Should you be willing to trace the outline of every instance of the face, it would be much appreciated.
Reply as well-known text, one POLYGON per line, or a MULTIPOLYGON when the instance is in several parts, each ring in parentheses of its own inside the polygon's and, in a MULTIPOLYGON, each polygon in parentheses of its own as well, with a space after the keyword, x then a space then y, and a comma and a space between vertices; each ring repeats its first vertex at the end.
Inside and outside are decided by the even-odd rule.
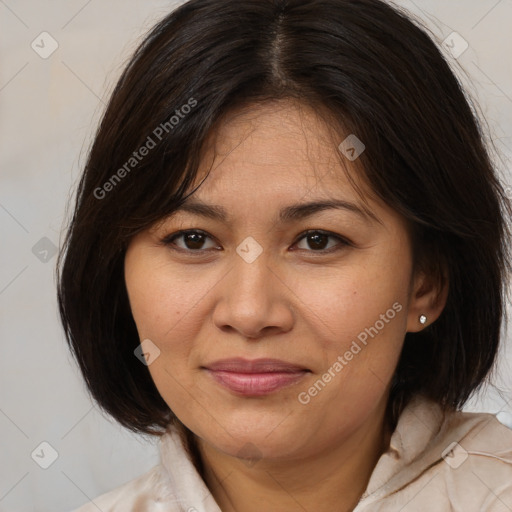
MULTIPOLYGON (((148 368, 160 394, 179 419, 202 440, 225 454, 236 455, 249 445, 262 457, 286 459, 330 449, 370 422, 385 401, 411 316, 412 263, 410 243, 404 219, 368 194, 363 202, 344 173, 342 162, 357 182, 357 165, 341 155, 328 130, 314 112, 286 101, 227 117, 204 159, 200 178, 214 162, 209 175, 189 200, 188 206, 132 239, 125 258, 125 277, 131 308, 140 336, 151 355, 148 368)), ((340 133, 338 144, 348 135, 340 133)))

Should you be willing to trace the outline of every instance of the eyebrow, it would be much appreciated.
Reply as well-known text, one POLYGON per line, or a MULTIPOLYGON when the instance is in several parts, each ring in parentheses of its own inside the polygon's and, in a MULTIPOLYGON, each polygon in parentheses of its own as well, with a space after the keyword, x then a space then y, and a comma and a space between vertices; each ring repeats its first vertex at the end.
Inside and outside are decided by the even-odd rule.
MULTIPOLYGON (((279 213, 279 220, 283 223, 302 220, 319 212, 331 209, 345 210, 357 215, 364 221, 370 224, 374 221, 382 225, 382 221, 369 209, 344 200, 333 199, 331 200, 317 200, 305 203, 299 203, 290 205, 282 208, 279 213)), ((229 215, 226 209, 220 205, 208 204, 203 202, 188 198, 174 211, 177 212, 182 211, 225 223, 229 222, 229 215)))

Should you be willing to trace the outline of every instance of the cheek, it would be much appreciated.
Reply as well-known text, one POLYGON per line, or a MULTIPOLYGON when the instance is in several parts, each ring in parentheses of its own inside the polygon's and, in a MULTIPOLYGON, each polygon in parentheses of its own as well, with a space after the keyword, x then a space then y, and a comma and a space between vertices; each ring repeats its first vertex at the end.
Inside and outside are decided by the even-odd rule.
POLYGON ((132 313, 141 338, 150 338, 158 345, 164 345, 174 338, 181 338, 181 332, 185 330, 191 334, 200 328, 200 323, 196 322, 198 313, 201 309, 201 304, 210 289, 214 287, 217 281, 214 276, 204 272, 196 275, 192 272, 183 273, 167 264, 157 261, 145 261, 144 265, 131 264, 131 260, 127 259, 125 279, 132 313))
POLYGON ((385 272, 380 265, 362 265, 336 271, 310 271, 306 278, 295 276, 293 290, 301 316, 318 335, 324 349, 343 353, 347 349, 350 342, 358 337, 364 342, 365 334, 369 337, 368 331, 375 333, 376 327, 379 337, 402 338, 405 333, 406 319, 405 311, 408 298, 407 265, 403 266, 401 271, 385 272))
POLYGON ((148 339, 158 347, 158 354, 148 366, 151 377, 160 394, 172 410, 181 417, 190 407, 191 392, 195 397, 200 391, 194 389, 194 382, 190 378, 189 361, 193 343, 201 327, 201 322, 196 318, 209 282, 198 283, 197 279, 171 269, 168 264, 146 256, 142 248, 127 254, 125 262, 125 279, 131 310, 141 341, 148 339))
POLYGON ((396 368, 406 332, 409 277, 409 263, 406 259, 392 264, 393 254, 388 257, 360 266, 353 265, 346 271, 322 275, 310 276, 307 282, 297 281, 294 290, 304 306, 302 310, 310 320, 310 328, 315 339, 314 349, 322 351, 324 367, 309 388, 303 390, 302 403, 310 403, 325 410, 328 415, 339 419, 349 413, 356 418, 380 399, 396 368), (336 403, 341 407, 328 407, 329 403, 336 403))
POLYGON ((185 274, 182 269, 165 261, 165 255, 158 254, 158 258, 147 252, 142 247, 127 254, 125 262, 125 278, 132 314, 137 327, 140 340, 150 339, 158 348, 159 354, 148 367, 152 378, 161 395, 172 409, 178 411, 187 406, 191 390, 196 395, 202 391, 195 386, 198 344, 201 340, 208 339, 208 333, 202 334, 201 331, 210 328, 207 320, 216 286, 220 286, 224 272, 215 271, 207 272, 204 268, 189 266, 185 274))

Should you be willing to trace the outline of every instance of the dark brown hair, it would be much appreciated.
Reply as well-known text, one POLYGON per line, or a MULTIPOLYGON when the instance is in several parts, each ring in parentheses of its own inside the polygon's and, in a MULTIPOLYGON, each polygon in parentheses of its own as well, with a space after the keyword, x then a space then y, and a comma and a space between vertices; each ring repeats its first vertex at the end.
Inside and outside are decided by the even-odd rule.
POLYGON ((510 267, 507 219, 511 210, 484 143, 484 136, 470 100, 427 31, 399 9, 378 0, 191 0, 177 8, 151 30, 131 59, 114 89, 89 153, 78 188, 76 203, 58 266, 58 301, 67 339, 91 393, 102 408, 130 430, 159 435, 176 418, 158 392, 147 369, 133 354, 140 342, 127 299, 123 270, 125 249, 133 236, 174 211, 191 190, 206 139, 228 110, 286 97, 324 110, 367 146, 359 160, 364 178, 376 195, 411 222, 415 267, 428 269, 439 281, 449 280, 449 293, 445 309, 438 320, 420 332, 406 334, 403 351, 393 379, 388 411, 395 420, 414 393, 423 393, 447 409, 461 407, 489 374, 498 352, 505 295, 505 279, 510 267))

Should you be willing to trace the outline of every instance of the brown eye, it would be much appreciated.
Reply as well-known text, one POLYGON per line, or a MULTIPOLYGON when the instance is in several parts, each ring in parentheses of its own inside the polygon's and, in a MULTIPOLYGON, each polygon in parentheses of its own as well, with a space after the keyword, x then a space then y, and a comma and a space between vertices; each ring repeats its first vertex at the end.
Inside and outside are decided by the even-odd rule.
POLYGON ((165 245, 172 246, 177 249, 192 252, 197 252, 219 247, 213 243, 213 242, 210 236, 201 231, 195 230, 189 230, 183 231, 166 236, 162 241, 165 245), (204 245, 209 239, 211 242, 209 247, 204 245))
POLYGON ((324 250, 328 244, 330 236, 320 233, 313 234, 307 235, 306 239, 308 244, 311 249, 320 250, 324 250))
POLYGON ((310 231, 305 234, 299 239, 299 243, 305 242, 302 247, 298 246, 299 249, 304 250, 308 250, 314 252, 330 252, 333 250, 338 250, 342 246, 350 245, 348 241, 337 235, 327 232, 316 230, 310 231), (335 243, 329 242, 330 239, 335 240, 335 243))
POLYGON ((187 233, 182 235, 184 244, 188 249, 196 249, 194 250, 202 249, 205 241, 205 236, 201 234, 191 232, 193 233, 187 233))

